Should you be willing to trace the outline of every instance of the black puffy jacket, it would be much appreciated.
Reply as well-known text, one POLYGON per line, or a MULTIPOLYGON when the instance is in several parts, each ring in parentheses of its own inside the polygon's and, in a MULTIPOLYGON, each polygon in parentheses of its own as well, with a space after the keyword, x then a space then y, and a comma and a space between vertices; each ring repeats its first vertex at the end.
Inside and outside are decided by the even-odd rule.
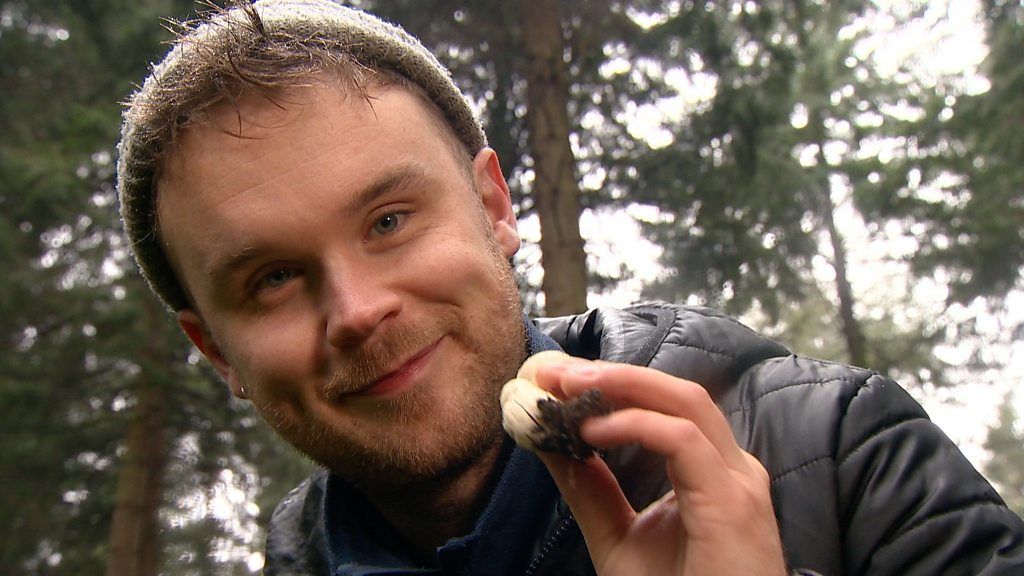
MULTIPOLYGON (((574 356, 645 365, 705 385, 723 412, 741 446, 761 460, 771 476, 771 491, 787 561, 794 570, 810 570, 826 575, 1024 575, 1024 521, 1006 508, 997 494, 904 390, 885 377, 867 370, 795 356, 779 345, 760 337, 731 318, 707 309, 648 304, 623 310, 598 309, 579 316, 538 320, 534 323, 574 356)), ((266 575, 325 574, 322 508, 324 476, 321 472, 300 486, 277 507, 269 529, 266 575)), ((580 533, 564 506, 558 506, 534 545, 537 556, 527 569, 530 574, 593 574, 580 533)), ((662 462, 633 448, 606 455, 630 501, 639 509, 669 489, 662 462)))

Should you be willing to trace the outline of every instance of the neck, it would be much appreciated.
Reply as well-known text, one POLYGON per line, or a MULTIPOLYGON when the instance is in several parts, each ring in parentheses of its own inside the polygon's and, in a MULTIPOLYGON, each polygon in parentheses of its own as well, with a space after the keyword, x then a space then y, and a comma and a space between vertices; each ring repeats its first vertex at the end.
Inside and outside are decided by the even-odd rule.
POLYGON ((401 494, 365 491, 366 498, 381 514, 402 539, 406 550, 422 565, 433 565, 436 561, 436 549, 452 538, 469 533, 489 500, 492 489, 501 473, 499 463, 505 453, 503 441, 498 441, 465 469, 442 480, 406 487, 401 494))

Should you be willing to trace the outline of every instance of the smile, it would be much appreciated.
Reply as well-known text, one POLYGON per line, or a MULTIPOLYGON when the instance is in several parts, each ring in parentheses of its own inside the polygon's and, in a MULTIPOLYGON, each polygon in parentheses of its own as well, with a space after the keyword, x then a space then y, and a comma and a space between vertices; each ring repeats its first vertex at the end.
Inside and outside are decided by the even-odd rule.
POLYGON ((443 339, 442 338, 425 348, 409 359, 396 369, 387 373, 374 381, 369 385, 351 394, 352 397, 360 397, 381 399, 396 396, 414 384, 415 380, 427 365, 443 339))

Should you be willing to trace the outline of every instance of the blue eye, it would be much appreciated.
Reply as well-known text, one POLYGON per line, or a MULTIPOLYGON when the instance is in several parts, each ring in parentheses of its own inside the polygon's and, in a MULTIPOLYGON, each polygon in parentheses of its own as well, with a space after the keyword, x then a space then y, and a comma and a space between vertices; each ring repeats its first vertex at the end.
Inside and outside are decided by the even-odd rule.
POLYGON ((398 213, 390 213, 377 220, 373 227, 373 231, 378 234, 384 235, 389 234, 398 229, 406 214, 398 213))
POLYGON ((279 287, 296 277, 297 273, 294 269, 284 268, 280 268, 272 271, 262 276, 258 281, 255 287, 257 290, 264 289, 271 289, 279 287))

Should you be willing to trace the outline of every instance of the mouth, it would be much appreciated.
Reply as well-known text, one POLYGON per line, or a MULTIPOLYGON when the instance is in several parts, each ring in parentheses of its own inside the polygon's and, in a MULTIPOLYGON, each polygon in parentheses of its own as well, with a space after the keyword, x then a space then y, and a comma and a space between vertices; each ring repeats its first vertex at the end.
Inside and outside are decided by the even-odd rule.
POLYGON ((382 399, 396 396, 413 385, 420 374, 427 366, 443 339, 438 340, 421 350, 394 369, 389 371, 367 385, 349 394, 349 397, 382 399))

